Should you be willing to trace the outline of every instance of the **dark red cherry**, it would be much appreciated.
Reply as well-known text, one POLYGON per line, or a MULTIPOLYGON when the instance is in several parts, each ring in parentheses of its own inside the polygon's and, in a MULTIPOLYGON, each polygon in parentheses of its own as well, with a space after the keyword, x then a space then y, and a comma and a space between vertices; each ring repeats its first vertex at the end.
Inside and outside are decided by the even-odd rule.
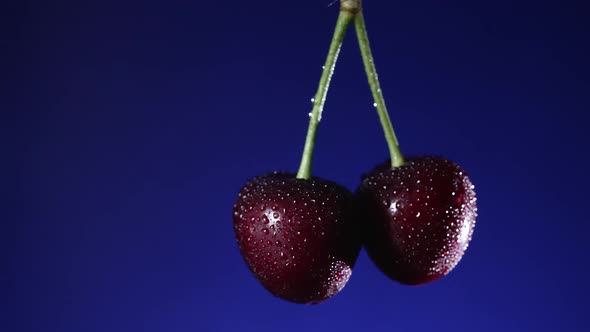
POLYGON ((361 246, 361 239, 355 227, 353 212, 353 195, 345 188, 333 182, 314 177, 306 180, 296 178, 294 174, 282 173, 272 173, 255 177, 248 181, 240 191, 233 209, 233 224, 240 251, 249 268, 264 287, 273 294, 286 300, 298 303, 318 303, 327 299, 339 292, 347 283, 361 246))
POLYGON ((473 232, 477 212, 474 188, 466 173, 456 164, 448 160, 435 157, 421 157, 409 159, 403 166, 391 169, 389 161, 377 167, 368 174, 364 175, 356 194, 360 213, 359 223, 363 226, 364 244, 369 255, 378 268, 392 279, 404 284, 417 285, 435 280, 447 274, 457 265, 467 248, 473 232))

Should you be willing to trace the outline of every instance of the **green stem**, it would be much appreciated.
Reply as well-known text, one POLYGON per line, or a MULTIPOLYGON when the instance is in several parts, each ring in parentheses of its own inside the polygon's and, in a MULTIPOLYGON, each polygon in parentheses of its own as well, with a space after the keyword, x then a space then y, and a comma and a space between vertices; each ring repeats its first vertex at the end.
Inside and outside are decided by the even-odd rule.
POLYGON ((310 120, 301 162, 297 175, 297 179, 309 179, 311 176, 311 164, 313 157, 313 152, 317 128, 320 122, 331 78, 333 74, 340 49, 346 31, 355 14, 353 10, 344 5, 347 1, 342 1, 341 8, 337 21, 333 37, 330 45, 329 50, 320 80, 317 92, 312 100, 313 106, 310 116, 310 120))
POLYGON ((356 14, 354 23, 357 37, 364 65, 370 88, 374 99, 374 103, 382 125, 390 154, 392 168, 398 167, 404 164, 404 159, 399 147, 399 144, 389 117, 381 90, 374 62, 368 38, 367 31, 363 15, 361 10, 356 14))

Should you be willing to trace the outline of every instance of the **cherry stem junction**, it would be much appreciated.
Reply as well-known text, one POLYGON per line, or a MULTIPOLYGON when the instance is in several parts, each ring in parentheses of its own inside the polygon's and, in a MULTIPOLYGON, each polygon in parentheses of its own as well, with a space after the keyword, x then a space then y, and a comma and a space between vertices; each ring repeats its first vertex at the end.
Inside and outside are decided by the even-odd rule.
POLYGON ((389 150, 392 168, 398 167, 404 164, 404 159, 400 149, 399 144, 389 117, 380 85, 370 46, 366 27, 363 15, 361 9, 355 16, 354 23, 357 37, 367 77, 374 101, 374 105, 376 109, 382 125, 389 150))
POLYGON ((331 78, 334 72, 335 66, 345 33, 357 10, 360 6, 360 1, 353 1, 341 0, 340 12, 336 24, 335 29, 321 76, 317 92, 312 100, 313 106, 310 116, 310 120, 301 162, 296 178, 301 179, 309 179, 311 176, 311 164, 313 157, 314 146, 317 130, 322 114, 331 78))

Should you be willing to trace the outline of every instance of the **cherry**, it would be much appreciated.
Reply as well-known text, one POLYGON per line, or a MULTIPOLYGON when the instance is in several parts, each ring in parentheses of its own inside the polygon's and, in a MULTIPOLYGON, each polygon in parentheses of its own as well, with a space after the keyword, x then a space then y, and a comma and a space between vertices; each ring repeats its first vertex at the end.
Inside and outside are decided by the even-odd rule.
POLYGON ((380 165, 364 176, 356 194, 359 206, 362 210, 364 230, 364 245, 369 255, 378 268, 392 279, 404 284, 416 285, 433 281, 447 274, 457 265, 467 248, 473 232, 477 212, 474 188, 466 173, 456 164, 446 159, 435 157, 410 158, 403 166, 391 169, 389 161, 380 165))
POLYGON ((282 173, 271 173, 252 178, 240 191, 234 209, 233 223, 239 248, 245 261, 258 280, 274 295, 293 302, 302 303, 318 303, 331 297, 343 288, 351 275, 352 268, 360 250, 361 244, 355 226, 352 208, 352 194, 345 188, 331 181, 315 178, 305 180, 296 178, 294 174, 282 173))
POLYGON ((368 81, 390 153, 390 160, 378 166, 368 174, 362 177, 362 182, 356 193, 359 216, 359 222, 363 225, 364 243, 368 253, 375 264, 389 277, 402 283, 414 285, 426 283, 437 279, 451 271, 458 263, 465 251, 471 238, 477 212, 473 186, 466 174, 459 166, 448 160, 436 157, 421 157, 405 160, 402 154, 388 114, 372 55, 362 11, 361 9, 355 17, 355 29, 368 81))
POLYGON ((333 36, 316 95, 312 100, 313 105, 301 163, 297 174, 275 172, 254 177, 245 184, 240 191, 233 210, 233 221, 236 237, 241 254, 250 269, 263 286, 273 294, 286 300, 298 303, 319 303, 338 293, 346 284, 351 274, 351 270, 361 248, 359 232, 355 230, 353 195, 350 191, 334 182, 311 176, 311 164, 317 129, 323 110, 329 84, 346 29, 357 11, 359 3, 343 0, 333 36))

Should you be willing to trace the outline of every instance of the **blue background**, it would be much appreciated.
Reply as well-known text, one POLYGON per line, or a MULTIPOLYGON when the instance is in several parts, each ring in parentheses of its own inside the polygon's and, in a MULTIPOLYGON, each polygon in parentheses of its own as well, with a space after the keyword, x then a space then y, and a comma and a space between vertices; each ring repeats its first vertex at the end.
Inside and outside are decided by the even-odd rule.
MULTIPOLYGON (((297 171, 310 109, 339 7, 329 1, 121 1, 24 3, 15 10, 12 40, 21 46, 7 51, 13 82, 6 88, 4 134, 14 175, 6 183, 14 188, 6 202, 12 216, 1 222, 7 227, 4 253, 9 253, 3 282, 3 331, 511 331, 580 331, 590 329, 588 321, 588 135, 586 131, 590 82, 587 44, 590 31, 582 1, 541 2, 537 1, 365 1, 365 16, 385 97, 402 149, 407 154, 445 155, 466 169, 477 188, 479 215, 472 243, 458 267, 440 281, 419 287, 401 286, 384 277, 363 252, 344 291, 320 306, 295 305, 273 297, 258 284, 239 255, 231 224, 231 209, 238 190, 249 177, 273 170, 297 171)), ((361 173, 387 158, 387 150, 367 84, 352 28, 345 40, 318 133, 313 173, 355 189, 361 173)))

